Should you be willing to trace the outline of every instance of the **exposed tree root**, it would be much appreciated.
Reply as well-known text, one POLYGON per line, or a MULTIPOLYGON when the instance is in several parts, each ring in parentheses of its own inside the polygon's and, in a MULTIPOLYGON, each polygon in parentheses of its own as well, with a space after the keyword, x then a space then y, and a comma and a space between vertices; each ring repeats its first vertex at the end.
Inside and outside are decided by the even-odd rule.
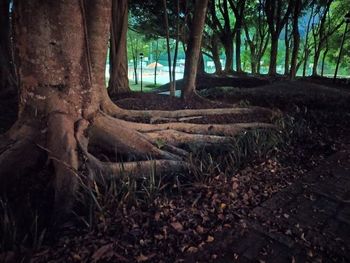
POLYGON ((2 148, 0 155, 0 186, 1 192, 6 192, 9 185, 15 186, 18 179, 20 175, 26 173, 30 169, 36 166, 40 153, 39 148, 35 147, 35 144, 33 138, 29 137, 17 141, 13 141, 9 144, 7 144, 6 148, 2 148))
POLYGON ((151 110, 138 111, 136 110, 127 110, 120 108, 108 100, 103 106, 102 108, 105 113, 113 117, 126 120, 131 120, 148 119, 151 123, 156 121, 159 119, 171 121, 184 121, 183 118, 195 117, 212 116, 225 114, 236 115, 246 115, 265 114, 268 116, 273 116, 274 112, 269 109, 260 107, 238 108, 229 108, 207 109, 201 109, 177 110, 173 111, 151 110))
POLYGON ((275 129, 275 125, 264 123, 250 123, 218 125, 181 123, 151 124, 138 123, 126 121, 114 118, 101 113, 95 116, 90 122, 86 121, 81 121, 76 130, 75 137, 80 148, 87 160, 87 164, 95 176, 103 174, 107 178, 112 178, 131 173, 137 176, 143 176, 151 172, 161 173, 165 171, 177 171, 187 169, 191 166, 185 160, 189 153, 179 147, 190 144, 203 145, 223 144, 231 141, 232 137, 245 130, 258 128, 275 129), (139 161, 127 162, 102 162, 89 150, 94 147, 99 147, 110 152, 114 150, 122 154, 140 157, 139 161))
POLYGON ((134 129, 128 129, 128 127, 121 125, 115 125, 115 123, 111 121, 105 121, 104 122, 105 118, 96 117, 89 132, 90 143, 101 146, 106 149, 112 150, 116 150, 122 153, 127 153, 130 155, 135 155, 139 157, 144 157, 148 155, 158 159, 166 159, 175 160, 180 158, 170 153, 161 150, 148 141, 144 136, 134 129))
POLYGON ((185 144, 190 145, 188 144, 193 144, 201 146, 217 144, 221 144, 230 142, 231 138, 223 136, 209 135, 195 134, 191 134, 179 131, 173 130, 161 130, 163 131, 151 132, 146 134, 150 141, 154 143, 163 144, 170 144, 174 146, 180 146, 185 144))
POLYGON ((99 180, 107 180, 115 178, 119 178, 126 175, 131 175, 135 177, 146 177, 150 175, 150 174, 159 175, 169 171, 173 173, 184 171, 189 169, 190 165, 187 163, 182 161, 162 160, 149 160, 136 162, 116 163, 104 163, 97 160, 90 160, 90 168, 92 168, 94 175, 94 179, 99 180))
POLYGON ((244 130, 250 129, 263 128, 272 129, 276 127, 272 124, 264 123, 247 123, 225 124, 201 124, 183 123, 179 123, 151 124, 138 123, 130 122, 114 118, 104 115, 100 115, 95 118, 95 123, 98 123, 102 128, 108 126, 106 125, 111 125, 115 128, 120 127, 124 127, 130 130, 135 130, 142 133, 149 133, 162 131, 167 130, 174 130, 192 134, 210 135, 227 136, 234 136, 244 130))
MULTIPOLYGON (((77 173, 79 166, 78 154, 77 149, 77 144, 74 133, 74 122, 68 115, 59 113, 50 114, 48 121, 47 144, 49 160, 52 160, 55 171, 55 177, 54 186, 56 190, 55 200, 55 204, 65 204, 69 207, 73 199, 72 196, 76 191, 77 185, 77 173)), ((59 214, 61 206, 55 208, 55 212, 59 214)))

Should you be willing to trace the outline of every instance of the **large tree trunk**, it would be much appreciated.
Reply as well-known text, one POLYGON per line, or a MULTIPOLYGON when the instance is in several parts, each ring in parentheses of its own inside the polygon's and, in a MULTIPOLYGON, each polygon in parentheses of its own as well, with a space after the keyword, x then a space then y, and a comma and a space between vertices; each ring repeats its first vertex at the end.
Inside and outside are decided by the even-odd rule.
POLYGON ((201 45, 204 27, 207 9, 208 4, 208 0, 202 0, 200 1, 196 1, 193 22, 192 20, 191 30, 188 42, 186 53, 186 57, 184 77, 184 84, 182 92, 182 98, 187 99, 195 94, 196 78, 198 70, 198 63, 201 53, 201 45))
POLYGON ((127 47, 128 14, 128 0, 112 0, 112 21, 111 26, 110 49, 110 76, 108 88, 108 93, 112 96, 123 93, 127 93, 130 92, 128 77, 127 47))
MULTIPOLYGON (((144 175, 153 167, 157 173, 167 170, 175 171, 179 169, 188 168, 188 163, 184 162, 189 153, 179 147, 185 144, 227 144, 233 136, 246 129, 257 128, 275 128, 271 125, 262 123, 218 124, 195 124, 182 122, 184 118, 193 117, 197 119, 207 115, 227 114, 261 116, 261 112, 271 117, 271 111, 259 108, 245 108, 167 111, 135 111, 122 109, 113 104, 108 95, 105 86, 105 68, 111 11, 111 0, 52 0, 48 1, 36 0, 16 0, 16 43, 19 54, 19 73, 21 80, 18 120, 6 134, 0 137, 0 191, 10 191, 23 176, 30 176, 31 170, 37 175, 37 168, 45 166, 55 175, 54 181, 56 217, 65 213, 72 203, 74 193, 78 186, 79 171, 89 172, 91 178, 98 181, 117 177, 129 172, 133 175, 144 175), (117 151, 126 158, 123 164, 116 162, 103 162, 97 158, 100 150, 110 153, 117 151), (161 150, 157 145, 160 139, 164 144, 161 150), (129 120, 141 120, 148 123, 136 123, 129 120), (151 124, 160 120, 165 123, 151 124), (149 162, 149 156, 155 160, 149 162), (43 156, 48 158, 45 163, 43 156)), ((193 51, 187 59, 187 74, 185 80, 185 95, 191 95, 194 91, 201 37, 205 14, 205 6, 202 1, 197 1, 198 9, 189 44, 189 50, 193 51)))
POLYGON ((12 29, 10 15, 10 0, 1 0, 0 3, 0 93, 16 92, 17 80, 15 70, 15 65, 13 55, 12 38, 11 40, 12 29))

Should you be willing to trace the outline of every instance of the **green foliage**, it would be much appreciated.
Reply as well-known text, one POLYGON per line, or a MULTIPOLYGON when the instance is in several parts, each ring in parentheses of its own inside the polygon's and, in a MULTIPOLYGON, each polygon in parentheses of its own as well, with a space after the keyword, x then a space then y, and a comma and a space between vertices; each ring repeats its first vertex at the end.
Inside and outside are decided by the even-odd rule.
MULTIPOLYGON (((338 26, 342 21, 346 11, 350 9, 350 1, 333 0, 326 18, 325 26, 322 33, 320 29, 321 17, 327 3, 331 0, 320 0, 316 1, 302 0, 302 8, 299 20, 299 30, 301 34, 301 42, 298 57, 299 74, 301 74, 303 61, 305 57, 306 34, 307 20, 311 16, 311 27, 308 41, 309 59, 307 63, 307 70, 312 67, 315 48, 324 36, 328 39, 321 47, 321 54, 318 67, 321 71, 323 53, 328 49, 325 60, 325 74, 330 75, 334 73, 335 66, 339 52, 339 45, 343 35, 345 24, 338 26), (316 34, 314 38, 312 31, 316 34)), ((245 0, 244 23, 241 33, 242 42, 241 59, 245 71, 252 71, 252 63, 261 66, 261 73, 267 73, 270 59, 270 34, 264 7, 265 1, 245 0)), ((157 2, 133 0, 130 4, 129 26, 139 33, 138 38, 143 39, 145 47, 142 52, 149 56, 151 43, 155 39, 165 37, 164 18, 164 12, 161 1, 157 2)), ((214 45, 218 50, 218 54, 221 60, 225 60, 224 40, 225 22, 224 10, 223 6, 225 1, 211 0, 208 7, 215 6, 215 15, 219 26, 214 26, 214 18, 209 10, 203 38, 202 48, 211 59, 214 45)), ((180 39, 185 42, 188 34, 188 29, 192 16, 192 1, 181 1, 180 22, 183 28, 180 39)), ((167 0, 169 23, 170 37, 175 39, 176 23, 176 15, 175 1, 167 0)), ((284 73, 285 55, 284 32, 284 28, 279 37, 280 41, 277 59, 277 67, 278 73, 284 73)), ((347 66, 350 62, 350 42, 346 40, 339 70, 339 75, 349 75, 347 66)), ((234 35, 236 18, 230 3, 228 6, 230 29, 234 35)), ((282 14, 284 14, 288 1, 285 1, 282 14)), ((237 5, 239 0, 227 1, 237 5)), ((346 37, 350 38, 350 31, 346 37)), ((160 48, 162 53, 166 49, 160 48)), ((129 52, 129 58, 133 57, 129 52)))

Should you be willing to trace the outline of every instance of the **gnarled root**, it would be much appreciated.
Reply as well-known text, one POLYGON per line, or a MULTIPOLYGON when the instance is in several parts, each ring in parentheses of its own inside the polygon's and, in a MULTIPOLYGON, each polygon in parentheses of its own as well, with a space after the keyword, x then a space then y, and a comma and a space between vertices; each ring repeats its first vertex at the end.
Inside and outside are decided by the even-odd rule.
POLYGON ((77 148, 77 144, 74 133, 74 122, 67 114, 55 113, 50 115, 48 120, 47 143, 47 148, 49 160, 52 160, 55 171, 55 179, 54 184, 55 192, 55 211, 56 215, 60 215, 61 211, 71 207, 74 193, 77 188, 77 173, 79 165, 77 148))
MULTIPOLYGON (((0 151, 0 188, 1 192, 6 192, 12 186, 16 186, 16 182, 18 181, 20 175, 24 173, 29 169, 35 166, 40 155, 40 151, 38 147, 36 147, 35 136, 33 132, 28 129, 26 129, 25 137, 21 138, 17 137, 15 133, 12 137, 7 135, 3 136, 0 151)), ((24 134, 23 130, 16 131, 22 133, 24 134)))
MULTIPOLYGON (((180 122, 182 118, 195 118, 202 114, 211 115, 224 113, 237 114, 249 114, 257 111, 261 112, 261 108, 246 109, 235 109, 187 110, 173 112, 151 111, 141 112, 129 111, 124 115, 135 117, 144 114, 151 116, 164 117, 173 120, 167 123, 156 124, 132 122, 112 117, 104 112, 99 112, 81 120, 73 119, 69 114, 54 112, 48 115, 46 129, 38 129, 39 125, 32 128, 22 123, 14 126, 4 138, 0 138, 0 184, 6 179, 7 172, 20 164, 21 172, 28 167, 36 165, 40 154, 45 151, 55 171, 55 179, 54 183, 55 193, 56 214, 63 213, 69 208, 75 191, 78 186, 77 182, 78 170, 86 164, 97 181, 120 177, 126 174, 131 174, 137 177, 146 176, 152 173, 159 174, 168 171, 177 172, 190 169, 190 164, 186 161, 190 153, 183 146, 194 144, 201 146, 226 144, 231 141, 233 137, 245 130, 252 129, 277 129, 274 125, 267 123, 199 124, 180 122), (95 149, 101 149, 108 153, 118 152, 115 157, 115 162, 104 162, 94 153, 95 149)), ((270 114, 270 110, 264 110, 270 114)))
POLYGON ((224 114, 237 115, 254 115, 258 113, 268 116, 272 116, 275 114, 272 110, 265 108, 260 107, 238 108, 239 107, 231 108, 203 109, 190 109, 170 111, 156 110, 144 110, 140 111, 134 110, 129 110, 123 109, 117 106, 109 100, 103 104, 102 108, 104 113, 116 118, 121 119, 132 121, 137 120, 147 120, 151 123, 157 122, 159 120, 170 122, 175 121, 185 121, 189 118, 199 118, 207 116, 215 116, 224 114))
POLYGON ((76 138, 82 151, 86 157, 88 165, 95 175, 99 175, 103 174, 106 178, 118 177, 122 175, 131 173, 135 176, 143 176, 151 171, 155 171, 159 173, 166 171, 175 171, 189 169, 190 165, 186 161, 186 157, 190 154, 185 150, 179 147, 186 145, 193 144, 203 146, 229 143, 232 137, 247 129, 263 128, 266 129, 275 129, 275 125, 264 123, 241 123, 220 125, 181 123, 151 124, 129 122, 111 117, 101 112, 93 118, 91 122, 83 121, 79 124, 76 134, 76 138), (102 148, 110 152, 116 148, 119 154, 137 156, 139 161, 127 162, 103 162, 90 152, 91 146, 102 148))

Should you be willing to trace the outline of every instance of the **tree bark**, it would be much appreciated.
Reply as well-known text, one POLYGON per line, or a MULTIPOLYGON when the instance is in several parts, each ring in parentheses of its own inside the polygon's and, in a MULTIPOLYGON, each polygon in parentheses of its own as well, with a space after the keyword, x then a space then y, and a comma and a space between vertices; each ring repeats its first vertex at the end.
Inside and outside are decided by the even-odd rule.
POLYGON ((231 37, 227 37, 224 41, 223 39, 223 45, 225 52, 225 56, 226 60, 225 61, 225 65, 224 69, 225 73, 232 73, 233 71, 233 57, 234 53, 233 44, 233 40, 231 37))
POLYGON ((278 46, 279 41, 278 39, 278 35, 276 34, 271 34, 271 47, 270 58, 269 71, 269 75, 271 75, 272 76, 277 74, 276 67, 277 69, 277 64, 278 46))
MULTIPOLYGON (((189 154, 186 150, 179 148, 180 145, 194 143, 209 144, 228 143, 230 138, 247 129, 263 128, 274 129, 274 125, 263 123, 214 124, 202 124, 184 123, 184 118, 193 117, 199 118, 209 115, 214 116, 218 114, 249 115, 256 116, 262 113, 271 119, 272 111, 260 108, 243 108, 166 111, 135 111, 121 109, 111 102, 105 87, 105 66, 110 29, 111 9, 111 0, 52 0, 48 1, 36 0, 16 0, 16 47, 19 53, 19 73, 21 82, 18 120, 10 130, 0 138, 0 191, 10 191, 23 176, 31 176, 30 172, 37 174, 37 169, 45 167, 54 175, 55 203, 55 219, 65 213, 71 206, 78 184, 79 172, 84 171, 94 180, 103 180, 117 177, 127 173, 133 175, 144 175, 154 166, 156 171, 188 169, 189 164, 184 161, 189 154), (113 162, 104 162, 99 160, 95 148, 124 155, 128 158, 138 158, 123 163, 113 162), (160 139, 166 144, 161 149, 156 145, 160 139), (142 120, 149 123, 131 122, 130 120, 142 120), (160 124, 151 124, 160 119, 165 122, 160 124), (43 156, 48 158, 43 163, 43 156), (150 156, 156 161, 149 161, 150 156)), ((194 23, 189 42, 188 50, 192 51, 187 59, 187 74, 185 80, 185 96, 193 95, 200 51, 201 35, 204 24, 206 1, 197 1, 194 23)))
POLYGON ((199 0, 201 1, 196 1, 194 15, 187 47, 186 54, 185 68, 184 77, 184 84, 182 92, 182 97, 187 100, 195 94, 196 78, 198 70, 198 64, 199 58, 201 54, 201 44, 203 33, 206 15, 208 0, 199 0))
POLYGON ((163 6, 164 18, 166 34, 166 39, 167 51, 168 61, 169 79, 170 88, 169 93, 170 91, 170 96, 175 96, 175 90, 174 83, 172 77, 172 70, 170 43, 169 24, 168 13, 167 8, 167 4, 166 0, 163 0, 163 6))
POLYGON ((305 77, 306 75, 306 70, 308 62, 309 54, 309 49, 308 45, 309 41, 310 28, 313 15, 314 15, 314 5, 312 5, 312 7, 309 19, 308 20, 306 31, 305 41, 304 56, 303 72, 302 76, 305 77))
POLYGON ((236 71, 239 73, 243 72, 242 71, 241 50, 242 40, 241 36, 242 32, 242 18, 243 17, 240 16, 236 17, 237 28, 236 35, 236 71))
POLYGON ((288 23, 287 21, 285 28, 285 49, 286 47, 285 54, 285 60, 284 75, 288 75, 289 71, 290 59, 290 40, 288 27, 288 23))
POLYGON ((297 66, 298 56, 300 44, 300 38, 299 25, 298 21, 301 11, 301 4, 302 4, 301 0, 296 0, 295 7, 294 5, 293 22, 293 47, 291 60, 290 77, 292 79, 296 78, 297 70, 297 66))
POLYGON ((318 68, 319 60, 321 53, 322 48, 321 50, 321 48, 317 48, 315 52, 313 61, 312 76, 317 76, 318 74, 318 68))
POLYGON ((128 19, 128 0, 112 0, 112 21, 111 26, 110 49, 110 76, 108 88, 108 92, 110 96, 114 96, 122 93, 126 93, 130 92, 128 76, 127 48, 127 41, 128 19))
POLYGON ((219 74, 218 75, 222 74, 222 64, 221 64, 219 51, 218 44, 218 39, 217 37, 213 37, 211 42, 211 49, 212 57, 215 67, 215 74, 219 74))
POLYGON ((327 47, 324 52, 323 55, 322 59, 321 74, 322 78, 324 75, 324 73, 325 61, 329 50, 328 47, 327 47))
POLYGON ((267 19, 268 24, 271 38, 271 53, 269 71, 269 75, 276 75, 277 58, 278 52, 278 42, 281 31, 288 20, 294 4, 294 1, 289 1, 286 9, 284 14, 282 14, 284 8, 285 2, 277 0, 266 0, 264 3, 264 8, 267 19))
POLYGON ((17 83, 17 79, 13 54, 12 31, 10 8, 10 0, 1 0, 0 3, 0 93, 8 93, 8 92, 12 93, 16 93, 17 83))

